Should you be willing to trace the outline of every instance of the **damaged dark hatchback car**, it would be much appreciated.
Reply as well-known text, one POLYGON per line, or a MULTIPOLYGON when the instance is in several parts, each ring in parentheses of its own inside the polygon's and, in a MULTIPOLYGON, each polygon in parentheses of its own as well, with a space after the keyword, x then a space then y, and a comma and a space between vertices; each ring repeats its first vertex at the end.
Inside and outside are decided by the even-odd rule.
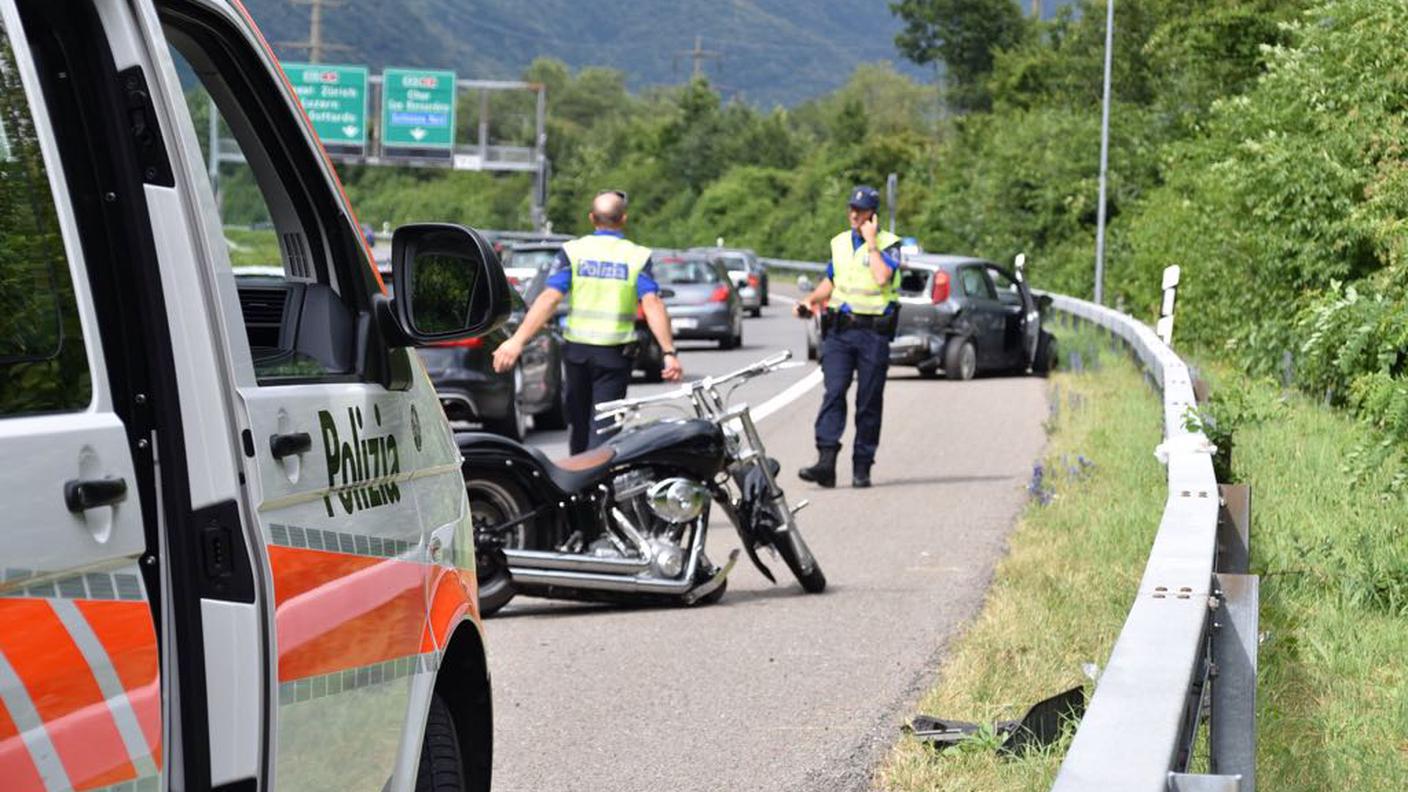
POLYGON ((978 258, 950 255, 916 254, 906 256, 900 271, 898 328, 890 352, 890 366, 914 366, 922 376, 933 377, 942 372, 948 379, 967 380, 979 373, 998 372, 1031 373, 1044 376, 1054 368, 1057 358, 1056 339, 1040 325, 1050 303, 1049 297, 1033 295, 1023 276, 1021 255, 1014 272, 978 258))

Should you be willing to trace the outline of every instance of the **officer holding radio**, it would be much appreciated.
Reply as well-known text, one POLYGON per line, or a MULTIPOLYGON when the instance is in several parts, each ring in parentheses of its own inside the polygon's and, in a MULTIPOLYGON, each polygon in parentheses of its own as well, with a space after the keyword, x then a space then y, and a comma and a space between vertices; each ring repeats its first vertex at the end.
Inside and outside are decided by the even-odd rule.
POLYGON ((879 193, 874 187, 859 185, 850 192, 848 219, 851 227, 830 240, 831 255, 827 273, 811 294, 796 306, 795 313, 804 318, 830 302, 822 319, 823 341, 820 353, 825 392, 815 424, 815 440, 819 456, 817 463, 798 472, 801 478, 827 488, 835 486, 837 458, 846 421, 846 395, 853 377, 857 380, 855 403, 855 446, 853 452, 853 487, 871 487, 870 473, 880 436, 884 389, 889 361, 889 345, 895 331, 899 309, 896 289, 900 238, 878 228, 879 193))
POLYGON ((526 343, 554 315, 558 304, 568 292, 573 294, 564 331, 568 419, 570 424, 569 450, 573 455, 600 445, 608 435, 594 421, 594 410, 597 403, 624 398, 633 366, 636 312, 638 303, 664 355, 663 379, 677 382, 683 374, 673 343, 670 320, 651 271, 650 250, 625 239, 627 196, 622 191, 606 190, 595 196, 589 216, 595 233, 567 242, 557 256, 542 294, 536 299, 516 332, 493 353, 493 366, 498 373, 513 369, 526 343))

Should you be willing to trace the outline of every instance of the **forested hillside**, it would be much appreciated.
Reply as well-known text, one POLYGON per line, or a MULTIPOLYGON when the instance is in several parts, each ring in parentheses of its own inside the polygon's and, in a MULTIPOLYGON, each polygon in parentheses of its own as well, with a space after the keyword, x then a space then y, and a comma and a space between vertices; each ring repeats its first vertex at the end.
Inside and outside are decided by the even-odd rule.
MULTIPOLYGON (((719 56, 702 61, 705 72, 731 94, 766 107, 797 102, 838 87, 859 62, 898 58, 890 42, 900 27, 882 0, 650 0, 643 2, 612 0, 584 3, 574 0, 434 0, 347 0, 324 10, 323 39, 348 48, 326 53, 327 61, 365 63, 377 69, 387 66, 417 66, 452 69, 471 78, 513 78, 538 56, 549 56, 576 67, 595 65, 620 69, 633 89, 687 80, 693 64, 682 52, 693 48, 699 35, 704 49, 719 56)), ((308 37, 309 7, 284 0, 250 0, 248 7, 283 59, 305 60, 307 52, 284 44, 308 37)))
MULTIPOLYGON (((1213 352, 1252 373, 1279 376, 1356 411, 1375 427, 1376 439, 1351 462, 1363 468, 1402 464, 1408 444, 1408 263, 1408 133, 1404 112, 1408 97, 1408 0, 1120 0, 1117 8, 1106 295, 1110 301, 1146 318, 1154 316, 1162 267, 1180 263, 1184 273, 1179 341, 1213 352)), ((1092 293, 1104 10, 1097 0, 1083 0, 1052 19, 1034 23, 1013 0, 907 0, 896 4, 903 53, 928 64, 942 62, 952 77, 944 92, 883 64, 860 65, 838 90, 783 110, 724 100, 706 81, 633 93, 623 72, 598 66, 574 70, 555 59, 539 58, 523 73, 550 86, 549 148, 554 168, 549 212, 557 231, 584 231, 588 197, 605 186, 630 191, 633 235, 658 247, 704 244, 719 238, 783 258, 822 259, 825 240, 842 222, 844 195, 853 182, 883 183, 886 173, 900 173, 899 231, 916 236, 927 249, 981 254, 1003 260, 1025 250, 1038 285, 1079 295, 1092 293)), ((444 218, 490 227, 527 226, 527 181, 469 173, 349 169, 345 175, 360 214, 375 223, 444 218)), ((496 136, 526 141, 531 132, 525 97, 506 97, 494 108, 496 136)), ((474 107, 461 110, 466 132, 474 122, 474 107)))

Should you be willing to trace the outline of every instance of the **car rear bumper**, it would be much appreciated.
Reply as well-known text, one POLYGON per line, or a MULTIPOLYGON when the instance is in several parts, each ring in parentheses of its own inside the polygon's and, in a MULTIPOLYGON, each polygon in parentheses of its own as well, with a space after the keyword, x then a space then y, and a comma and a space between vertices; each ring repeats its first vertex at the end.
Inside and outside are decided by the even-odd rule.
POLYGON ((730 337, 733 332, 733 323, 731 314, 726 305, 676 305, 668 307, 674 337, 681 339, 716 339, 730 337))
POLYGON ((433 380, 437 395, 448 419, 453 423, 503 419, 509 416, 514 395, 511 377, 495 377, 475 379, 433 380))
POLYGON ((945 336, 937 334, 922 333, 899 335, 890 343, 889 365, 918 366, 924 364, 941 364, 945 341, 945 336))

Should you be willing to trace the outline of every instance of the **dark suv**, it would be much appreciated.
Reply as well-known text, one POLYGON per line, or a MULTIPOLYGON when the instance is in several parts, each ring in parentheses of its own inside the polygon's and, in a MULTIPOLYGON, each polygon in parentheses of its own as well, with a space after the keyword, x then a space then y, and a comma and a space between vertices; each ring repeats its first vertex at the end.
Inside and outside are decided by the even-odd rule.
MULTIPOLYGON (((556 327, 546 327, 533 336, 525 346, 518 363, 511 372, 498 373, 493 370, 492 354, 518 327, 526 313, 526 305, 516 290, 511 290, 512 312, 507 323, 483 336, 442 343, 417 349, 447 417, 456 429, 467 423, 479 423, 485 430, 521 441, 526 434, 530 415, 535 429, 567 429, 564 364, 562 357, 562 342, 556 327)), ((394 289, 389 268, 381 273, 389 291, 394 289)))
POLYGON ((923 376, 936 376, 941 370, 948 379, 970 379, 977 373, 987 371, 1018 371, 1046 375, 1054 366, 1056 358, 1055 338, 1041 327, 1042 314, 1050 299, 1034 297, 1023 279, 1006 269, 982 259, 951 255, 917 254, 906 257, 901 267, 899 288, 900 310, 897 334, 891 345, 890 362, 892 366, 915 366, 923 376))

